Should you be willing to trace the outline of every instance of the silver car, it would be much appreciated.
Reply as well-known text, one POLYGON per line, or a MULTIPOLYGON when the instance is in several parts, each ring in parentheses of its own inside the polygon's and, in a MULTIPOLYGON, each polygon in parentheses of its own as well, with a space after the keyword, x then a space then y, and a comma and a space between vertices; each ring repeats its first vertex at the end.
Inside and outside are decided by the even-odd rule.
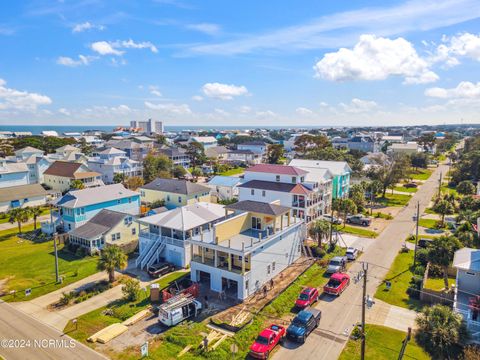
POLYGON ((356 260, 356 259, 358 256, 359 250, 353 247, 348 247, 346 251, 346 255, 347 259, 351 261, 356 260))
POLYGON ((343 271, 347 262, 347 257, 343 256, 336 256, 331 259, 328 264, 326 271, 329 274, 343 271))

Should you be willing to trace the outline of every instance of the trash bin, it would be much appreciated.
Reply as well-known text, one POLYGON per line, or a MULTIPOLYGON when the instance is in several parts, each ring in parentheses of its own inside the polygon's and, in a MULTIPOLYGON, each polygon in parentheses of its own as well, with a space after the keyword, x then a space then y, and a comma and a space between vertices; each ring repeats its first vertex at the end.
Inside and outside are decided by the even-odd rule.
POLYGON ((159 302, 160 300, 160 291, 159 284, 154 283, 150 285, 150 301, 153 302, 159 302))

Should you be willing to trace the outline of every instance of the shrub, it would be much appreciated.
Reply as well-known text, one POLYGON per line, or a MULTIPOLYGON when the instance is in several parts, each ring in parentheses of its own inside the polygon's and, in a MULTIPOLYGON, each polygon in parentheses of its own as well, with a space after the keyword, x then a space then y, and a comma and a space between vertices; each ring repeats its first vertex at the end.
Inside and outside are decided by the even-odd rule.
POLYGON ((423 281, 423 277, 419 276, 413 276, 410 282, 410 286, 407 290, 407 294, 412 298, 419 299, 420 295, 420 291, 422 286, 423 281))
POLYGON ((75 252, 75 255, 78 257, 84 257, 86 254, 86 249, 82 247, 78 247, 75 252))
POLYGON ((425 266, 424 266, 420 264, 416 266, 413 271, 414 274, 419 276, 423 276, 425 272, 425 266))
POLYGON ((314 257, 321 258, 323 258, 325 256, 326 252, 323 248, 316 245, 312 246, 310 248, 314 257))
POLYGON ((59 301, 58 304, 61 306, 65 306, 70 304, 70 303, 74 298, 76 294, 76 293, 72 291, 67 293, 66 292, 62 292, 62 296, 59 301))
POLYGON ((418 263, 424 266, 426 266, 428 262, 428 250, 426 249, 418 249, 417 252, 416 259, 418 263))
POLYGON ((124 298, 128 301, 134 301, 138 300, 140 293, 141 289, 139 280, 134 279, 127 279, 122 287, 122 293, 124 294, 124 298))
POLYGON ((430 264, 429 269, 429 277, 438 278, 442 277, 443 275, 443 270, 441 266, 435 265, 430 264))

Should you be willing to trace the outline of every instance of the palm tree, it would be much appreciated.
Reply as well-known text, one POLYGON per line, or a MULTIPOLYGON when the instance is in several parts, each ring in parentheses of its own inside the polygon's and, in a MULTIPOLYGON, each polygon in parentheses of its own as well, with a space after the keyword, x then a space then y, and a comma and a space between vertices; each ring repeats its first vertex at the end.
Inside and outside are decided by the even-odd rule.
POLYGON ((80 180, 76 179, 77 180, 73 180, 70 185, 72 189, 81 190, 85 188, 85 184, 80 180))
POLYGON ((346 223, 346 219, 349 213, 352 214, 357 212, 357 207, 353 200, 350 199, 336 198, 332 204, 333 209, 339 213, 343 214, 343 227, 345 227, 346 223))
POLYGON ((12 223, 12 224, 16 222, 18 226, 18 230, 20 234, 22 231, 22 225, 20 224, 27 222, 30 216, 30 211, 29 213, 28 209, 22 208, 16 208, 9 211, 9 222, 12 223))
POLYGON ((324 220, 318 220, 314 223, 313 223, 309 230, 310 236, 314 237, 317 241, 319 247, 321 247, 321 243, 322 239, 327 237, 329 235, 330 231, 331 224, 328 221, 324 220))
POLYGON ((30 213, 33 218, 34 222, 34 228, 36 231, 37 227, 37 218, 42 214, 42 210, 41 207, 36 206, 38 207, 29 208, 30 213))
POLYGON ((463 320, 461 315, 454 312, 448 307, 443 305, 436 305, 429 307, 424 307, 421 313, 417 316, 416 321, 418 328, 416 332, 417 342, 423 345, 433 358, 438 359, 451 359, 458 358, 458 354, 459 346, 466 340, 467 334, 463 320))
POLYGON ((438 214, 441 215, 441 227, 444 227, 445 217, 446 215, 451 214, 454 212, 454 207, 451 202, 445 199, 441 199, 433 206, 433 210, 438 214))
POLYGON ((455 252, 463 246, 455 236, 451 235, 449 236, 442 236, 437 239, 433 242, 431 247, 428 252, 428 261, 433 264, 439 266, 443 268, 445 289, 448 289, 449 286, 448 281, 448 268, 450 264, 453 259, 455 252))
POLYGON ((113 245, 110 246, 106 246, 101 252, 101 255, 98 264, 98 269, 102 270, 107 272, 109 277, 109 282, 112 283, 115 281, 115 269, 125 269, 128 264, 126 255, 120 247, 113 245))

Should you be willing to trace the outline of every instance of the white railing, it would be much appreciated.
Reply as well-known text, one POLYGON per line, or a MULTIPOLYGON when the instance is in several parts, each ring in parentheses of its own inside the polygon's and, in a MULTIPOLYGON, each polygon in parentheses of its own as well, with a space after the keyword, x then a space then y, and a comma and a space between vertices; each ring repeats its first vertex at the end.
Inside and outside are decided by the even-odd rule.
POLYGON ((138 267, 140 263, 145 257, 146 255, 154 245, 156 243, 153 241, 149 242, 148 242, 147 246, 146 251, 144 251, 142 255, 141 253, 138 258, 137 258, 135 262, 135 266, 138 267))
POLYGON ((143 259, 140 263, 140 269, 143 269, 150 261, 160 246, 165 245, 162 241, 155 241, 157 242, 153 242, 153 244, 148 251, 143 259))
POLYGON ((148 239, 154 241, 162 241, 166 243, 167 244, 172 245, 183 248, 186 243, 187 245, 188 241, 187 240, 183 241, 183 240, 176 239, 166 236, 162 236, 157 234, 151 233, 145 230, 141 230, 139 234, 140 237, 148 239))

